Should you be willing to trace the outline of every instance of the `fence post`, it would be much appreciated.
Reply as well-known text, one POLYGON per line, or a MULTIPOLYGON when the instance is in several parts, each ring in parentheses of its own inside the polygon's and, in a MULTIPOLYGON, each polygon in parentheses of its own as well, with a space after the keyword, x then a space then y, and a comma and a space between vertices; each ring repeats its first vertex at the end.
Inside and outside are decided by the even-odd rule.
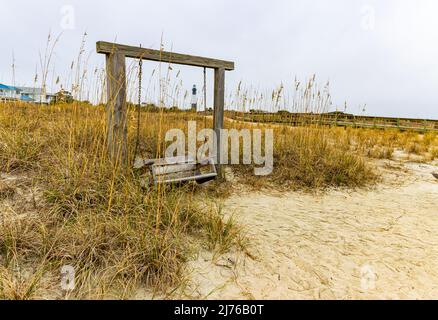
POLYGON ((222 180, 226 177, 221 162, 222 148, 221 129, 223 128, 224 114, 224 105, 225 99, 224 97, 225 93, 224 89, 225 75, 225 68, 214 68, 214 112, 213 116, 214 130, 216 132, 217 140, 217 171, 219 179, 222 180))
POLYGON ((115 47, 113 52, 106 55, 107 90, 107 144, 109 157, 117 164, 127 164, 127 120, 126 115, 127 111, 126 100, 126 76, 125 55, 119 52, 115 47))

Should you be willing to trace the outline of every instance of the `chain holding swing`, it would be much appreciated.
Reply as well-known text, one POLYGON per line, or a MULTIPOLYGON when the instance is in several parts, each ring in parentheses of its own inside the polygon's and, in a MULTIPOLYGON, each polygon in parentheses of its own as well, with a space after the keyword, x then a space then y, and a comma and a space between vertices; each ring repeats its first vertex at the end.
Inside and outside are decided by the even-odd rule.
MULTIPOLYGON (((142 66, 143 62, 141 56, 139 59, 139 65, 138 80, 139 84, 138 88, 138 94, 137 115, 137 126, 136 141, 134 153, 134 162, 137 155, 137 153, 139 145, 141 117, 141 98, 142 78, 142 66)), ((141 45, 140 43, 140 47, 141 49, 141 45)))
MULTIPOLYGON (((204 128, 206 128, 206 119, 207 115, 206 110, 207 112, 207 108, 206 95, 207 97, 206 90, 206 67, 204 67, 203 70, 203 77, 204 85, 203 89, 204 99, 204 128)), ((206 142, 206 137, 205 140, 206 142)))

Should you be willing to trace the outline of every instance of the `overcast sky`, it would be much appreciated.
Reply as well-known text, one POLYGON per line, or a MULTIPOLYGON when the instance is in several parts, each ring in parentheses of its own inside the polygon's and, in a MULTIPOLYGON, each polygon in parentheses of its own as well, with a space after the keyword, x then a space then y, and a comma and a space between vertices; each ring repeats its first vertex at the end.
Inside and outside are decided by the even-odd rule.
MULTIPOLYGON (((90 54, 89 64, 103 67, 105 57, 95 53, 95 42, 99 40, 111 41, 159 49, 161 36, 166 50, 235 61, 236 69, 226 74, 227 89, 232 90, 240 80, 255 87, 271 89, 283 82, 287 86, 291 86, 295 76, 303 80, 315 73, 322 84, 330 79, 333 103, 341 108, 347 100, 349 113, 362 113, 362 106, 366 103, 366 114, 431 118, 438 118, 438 0, 325 0, 253 1, 223 0, 125 1, 48 0, 30 1, 17 0, 1 2, 0 83, 12 83, 12 53, 15 57, 15 81, 17 85, 32 85, 36 69, 40 71, 38 53, 43 52, 49 30, 55 35, 63 33, 56 47, 50 74, 61 76, 61 82, 67 83, 71 61, 78 55, 82 33, 87 32, 86 52, 90 54)), ((202 70, 195 68, 182 68, 182 77, 188 90, 194 82, 201 86, 202 70)))

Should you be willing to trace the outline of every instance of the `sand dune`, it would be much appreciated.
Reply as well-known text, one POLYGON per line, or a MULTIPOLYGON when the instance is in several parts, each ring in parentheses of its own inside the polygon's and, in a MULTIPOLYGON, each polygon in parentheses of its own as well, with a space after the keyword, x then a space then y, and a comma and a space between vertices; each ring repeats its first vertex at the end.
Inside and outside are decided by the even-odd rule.
POLYGON ((193 282, 189 296, 195 298, 248 299, 371 299, 438 298, 438 181, 430 174, 436 167, 431 165, 411 163, 400 164, 392 161, 381 161, 379 165, 383 178, 383 182, 369 190, 334 190, 317 195, 294 192, 283 194, 264 192, 235 195, 225 201, 225 211, 235 217, 245 228, 251 241, 250 256, 242 253, 234 253, 213 259, 212 254, 204 253, 191 263, 193 282))

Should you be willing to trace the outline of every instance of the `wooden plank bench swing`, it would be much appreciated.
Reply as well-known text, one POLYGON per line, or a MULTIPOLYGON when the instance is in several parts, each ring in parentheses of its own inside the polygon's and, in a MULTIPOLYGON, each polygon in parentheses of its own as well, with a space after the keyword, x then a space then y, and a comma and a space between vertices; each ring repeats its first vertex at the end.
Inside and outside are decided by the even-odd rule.
MULTIPOLYGON (((128 165, 127 138, 126 71, 125 57, 139 59, 140 71, 143 60, 148 60, 176 64, 200 67, 204 67, 204 102, 205 100, 205 72, 206 68, 214 69, 214 97, 213 128, 216 134, 218 148, 215 156, 217 160, 221 159, 221 151, 220 131, 223 127, 224 113, 224 100, 225 94, 224 89, 225 71, 234 70, 234 62, 227 61, 163 51, 99 41, 96 44, 97 52, 106 55, 107 93, 107 126, 108 152, 111 159, 117 164, 128 165)), ((159 159, 143 159, 135 164, 134 167, 150 166, 151 172, 155 183, 173 183, 194 180, 200 184, 215 178, 224 179, 224 172, 220 163, 212 158, 207 158, 199 161, 188 155, 183 157, 175 157, 159 159)), ((141 97, 141 71, 139 77, 139 100, 141 97)), ((140 99, 138 109, 140 113, 140 99)))

